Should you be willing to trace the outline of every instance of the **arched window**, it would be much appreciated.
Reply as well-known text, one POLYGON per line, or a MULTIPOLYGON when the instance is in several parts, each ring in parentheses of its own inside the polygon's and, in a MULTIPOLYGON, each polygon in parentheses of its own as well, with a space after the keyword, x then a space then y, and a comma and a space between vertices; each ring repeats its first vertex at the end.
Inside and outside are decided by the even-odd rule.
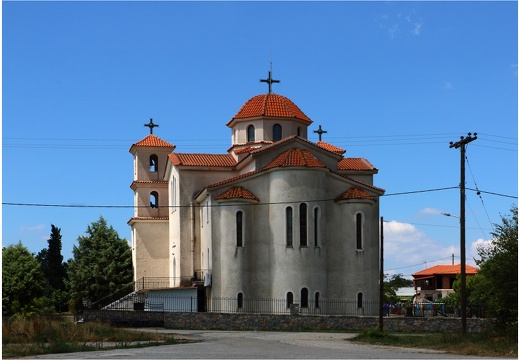
POLYGON ((293 303, 293 294, 292 292, 288 292, 287 295, 286 299, 287 307, 287 308, 291 308, 290 307, 293 303))
POLYGON ((304 246, 303 247, 307 246, 307 204, 303 203, 301 203, 299 208, 300 210, 300 215, 299 213, 300 219, 300 246, 304 246))
POLYGON ((286 246, 291 247, 293 246, 293 211, 292 207, 287 207, 286 210, 286 246))
POLYGON ((150 207, 153 208, 158 208, 159 204, 159 196, 157 192, 156 191, 152 191, 150 194, 150 207))
POLYGON ((243 212, 239 210, 236 214, 236 246, 238 247, 242 247, 243 245, 243 212))
POLYGON ((149 171, 152 172, 157 172, 158 170, 158 159, 157 155, 153 154, 151 155, 150 156, 150 167, 149 171))
POLYGON ((363 218, 361 213, 357 213, 356 216, 356 248, 357 250, 361 250, 363 249, 362 228, 363 218))
POLYGON ((238 293, 237 298, 237 308, 241 309, 242 307, 243 309, 243 293, 239 292, 241 293, 238 293))
POLYGON ((272 133, 273 142, 274 142, 278 141, 282 139, 282 128, 280 124, 277 124, 273 125, 273 135, 272 133))
POLYGON ((303 308, 307 308, 308 306, 308 289, 306 288, 302 288, 301 291, 301 307, 303 308))
POLYGON ((320 294, 321 293, 317 292, 315 294, 315 308, 318 309, 320 308, 320 294))
POLYGON ((255 140, 255 127, 253 125, 249 125, 247 129, 247 142, 254 142, 255 140))
POLYGON ((317 247, 319 246, 319 240, 318 242, 319 236, 319 209, 320 208, 316 207, 314 209, 314 246, 317 247))
POLYGON ((360 291, 357 295, 357 306, 358 308, 362 308, 363 306, 363 295, 360 291))

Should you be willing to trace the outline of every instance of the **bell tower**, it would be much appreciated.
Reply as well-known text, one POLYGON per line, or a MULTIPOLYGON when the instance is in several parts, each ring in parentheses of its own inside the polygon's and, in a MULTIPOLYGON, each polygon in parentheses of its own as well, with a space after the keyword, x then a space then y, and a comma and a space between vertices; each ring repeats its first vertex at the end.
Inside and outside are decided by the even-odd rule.
POLYGON ((168 155, 175 149, 175 145, 168 143, 153 134, 153 128, 159 126, 150 119, 150 123, 143 125, 150 128, 150 134, 138 142, 133 144, 129 150, 134 158, 134 170, 133 181, 130 187, 134 192, 134 215, 128 222, 132 229, 132 252, 134 271, 134 282, 147 277, 168 277, 169 271, 168 240, 169 223, 168 190, 168 182, 164 179, 168 155))

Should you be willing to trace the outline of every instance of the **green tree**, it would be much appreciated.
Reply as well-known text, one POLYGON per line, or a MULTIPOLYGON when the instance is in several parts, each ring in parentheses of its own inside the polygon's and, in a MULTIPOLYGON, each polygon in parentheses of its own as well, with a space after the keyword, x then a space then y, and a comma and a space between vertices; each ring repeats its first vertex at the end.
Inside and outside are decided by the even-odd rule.
POLYGON ((2 256, 2 310, 3 314, 29 314, 39 310, 37 304, 41 303, 38 298, 42 296, 45 285, 45 281, 40 264, 29 250, 20 243, 14 245, 10 245, 3 249, 2 256))
POLYGON ((74 300, 76 309, 80 308, 83 300, 88 300, 94 302, 103 298, 121 289, 133 281, 133 274, 131 250, 126 240, 120 238, 112 226, 108 227, 105 218, 101 218, 87 227, 86 236, 78 236, 78 246, 73 246, 73 258, 69 262, 67 270, 68 274, 67 286, 74 300))
POLYGON ((394 303, 399 302, 399 298, 396 294, 397 290, 402 287, 409 287, 413 286, 413 280, 408 279, 404 278, 402 274, 394 274, 388 278, 385 274, 384 287, 384 302, 387 303, 393 302, 394 303))
POLYGON ((494 225, 494 231, 490 234, 494 237, 490 245, 484 246, 478 248, 478 253, 481 259, 475 261, 480 268, 473 285, 474 288, 470 298, 473 301, 478 301, 486 306, 488 314, 495 316, 501 325, 511 325, 515 328, 518 321, 518 208, 515 205, 511 210, 511 215, 501 217, 502 223, 494 225))
POLYGON ((63 257, 61 253, 62 243, 61 229, 51 224, 51 233, 48 242, 48 248, 41 250, 36 257, 42 268, 47 284, 45 291, 45 296, 51 301, 54 306, 56 311, 61 311, 67 307, 68 297, 65 292, 66 265, 63 261, 63 257))

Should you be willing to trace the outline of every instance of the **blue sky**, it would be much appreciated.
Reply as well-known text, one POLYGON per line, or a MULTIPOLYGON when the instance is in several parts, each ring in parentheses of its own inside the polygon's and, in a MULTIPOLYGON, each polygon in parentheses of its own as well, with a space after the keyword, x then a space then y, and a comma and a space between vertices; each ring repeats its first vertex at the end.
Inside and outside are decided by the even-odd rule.
POLYGON ((467 146, 466 186, 482 192, 466 191, 467 254, 470 265, 476 244, 490 240, 491 226, 517 202, 518 184, 518 2, 68 2, 3 2, 2 192, 2 203, 61 205, 67 206, 2 206, 2 246, 22 241, 34 254, 46 247, 52 223, 62 229, 64 258, 70 258, 78 237, 83 235, 88 225, 103 216, 123 238, 131 239, 127 222, 132 215, 133 193, 131 189, 133 162, 129 147, 150 133, 144 125, 151 117, 159 126, 153 133, 176 145, 178 152, 225 153, 231 144, 231 131, 225 125, 249 98, 268 91, 260 79, 266 78, 272 56, 274 78, 281 80, 272 90, 293 100, 312 121, 309 139, 316 142, 318 125, 328 132, 322 139, 347 150, 348 157, 365 157, 380 170, 373 184, 387 191, 381 199, 381 214, 385 220, 385 270, 408 275, 438 263, 460 262, 458 218, 442 216, 441 212, 459 215, 459 190, 453 189, 396 195, 409 192, 457 187, 460 181, 460 152, 448 146, 469 132, 478 132, 478 139, 467 146))

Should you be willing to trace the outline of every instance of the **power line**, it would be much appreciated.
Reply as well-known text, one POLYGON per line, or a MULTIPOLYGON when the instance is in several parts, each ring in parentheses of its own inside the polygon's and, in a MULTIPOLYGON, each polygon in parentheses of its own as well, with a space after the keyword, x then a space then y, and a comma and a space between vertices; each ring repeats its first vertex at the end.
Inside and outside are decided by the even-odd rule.
MULTIPOLYGON (((2 205, 11 206, 21 206, 44 207, 80 208, 150 208, 146 205, 137 206, 131 205, 94 205, 72 204, 59 204, 37 203, 6 202, 5 202, 2 202, 2 205)), ((242 205, 255 206, 285 204, 292 204, 304 202, 320 202, 333 201, 336 199, 310 199, 294 201, 273 202, 261 203, 244 204, 242 205)), ((457 185, 452 187, 448 187, 431 189, 385 194, 381 195, 381 197, 390 196, 407 195, 423 193, 456 189, 460 188, 457 185)), ((158 205, 157 208, 177 208, 190 207, 190 205, 158 205)), ((479 190, 481 192, 500 196, 504 196, 513 198, 517 198, 517 197, 479 190)), ((231 206, 233 205, 221 204, 206 205, 206 206, 213 207, 231 206)), ((472 191, 476 189, 468 189, 472 191)))

